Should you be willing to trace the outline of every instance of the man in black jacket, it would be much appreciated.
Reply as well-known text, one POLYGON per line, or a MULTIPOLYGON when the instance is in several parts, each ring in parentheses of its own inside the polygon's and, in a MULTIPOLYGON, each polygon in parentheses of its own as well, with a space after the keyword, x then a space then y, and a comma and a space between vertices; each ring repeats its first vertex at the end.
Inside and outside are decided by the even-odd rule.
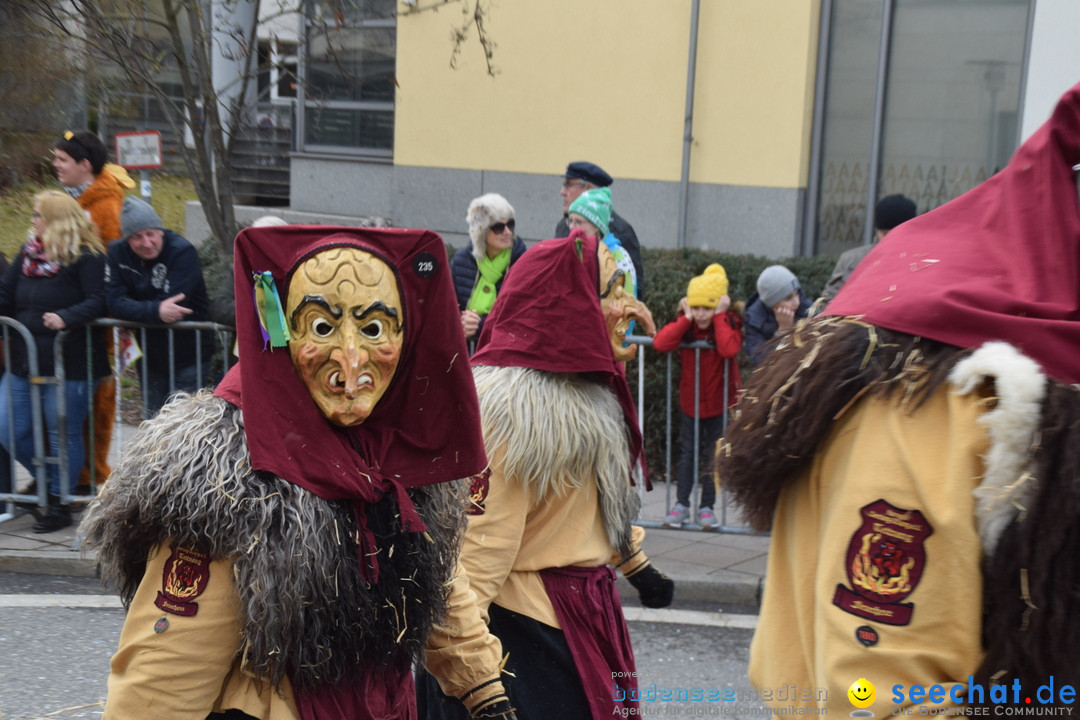
MULTIPOLYGON (((109 243, 107 300, 110 315, 119 319, 155 325, 170 325, 182 320, 201 322, 209 321, 209 302, 198 254, 194 246, 179 234, 163 228, 163 223, 150 205, 135 197, 126 197, 122 213, 122 238, 109 243)), ((145 356, 147 381, 145 415, 149 418, 156 414, 171 393, 176 390, 193 391, 209 383, 210 362, 213 351, 213 335, 207 331, 178 331, 162 328, 146 330, 146 341, 142 350, 145 356), (172 335, 172 351, 170 356, 170 335, 172 335)))
MULTIPOLYGON (((613 182, 613 178, 599 166, 589 162, 572 162, 567 166, 560 195, 563 201, 563 214, 555 230, 555 238, 568 237, 570 232, 567 215, 570 205, 585 191, 592 188, 610 186, 613 182)), ((623 217, 613 211, 609 224, 609 230, 618 239, 631 258, 635 269, 637 294, 639 298, 643 296, 644 280, 643 267, 640 256, 640 245, 634 229, 623 217)))

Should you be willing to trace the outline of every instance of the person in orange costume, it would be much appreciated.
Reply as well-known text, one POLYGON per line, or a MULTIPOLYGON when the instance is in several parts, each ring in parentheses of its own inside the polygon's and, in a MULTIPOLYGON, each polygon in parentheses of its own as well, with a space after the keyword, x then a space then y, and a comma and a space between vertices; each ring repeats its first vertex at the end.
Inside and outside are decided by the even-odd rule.
MULTIPOLYGON (((54 143, 52 163, 60 183, 88 214, 105 246, 121 236, 121 212, 125 191, 134 187, 134 183, 121 166, 106 162, 107 149, 97 135, 88 131, 68 132, 54 143)), ((115 379, 109 375, 98 380, 92 404, 92 415, 84 429, 84 446, 88 448, 86 462, 73 491, 77 494, 89 494, 91 482, 91 465, 94 469, 93 480, 98 484, 105 482, 111 471, 108 460, 114 424, 116 403, 115 379), (91 448, 89 422, 93 423, 93 443, 91 448)), ((111 362, 113 355, 112 331, 105 331, 108 356, 111 362)))

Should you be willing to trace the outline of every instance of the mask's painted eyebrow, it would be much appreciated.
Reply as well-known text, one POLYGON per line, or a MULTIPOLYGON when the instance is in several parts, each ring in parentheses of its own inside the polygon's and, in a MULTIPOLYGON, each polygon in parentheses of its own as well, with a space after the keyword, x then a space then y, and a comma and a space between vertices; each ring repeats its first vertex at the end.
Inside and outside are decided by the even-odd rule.
POLYGON ((359 308, 354 309, 352 314, 356 320, 363 320, 369 315, 376 312, 380 312, 387 316, 392 318, 397 321, 399 318, 398 310, 387 305, 381 301, 376 301, 360 312, 359 308))
POLYGON ((297 328, 297 319, 300 313, 309 305, 316 305, 322 308, 333 317, 339 320, 343 314, 342 309, 332 307, 322 296, 314 295, 305 295, 301 301, 291 314, 290 319, 291 325, 294 330, 297 328))
POLYGON ((616 283, 626 274, 621 270, 617 270, 610 279, 606 289, 600 296, 602 298, 606 298, 611 292, 616 283))

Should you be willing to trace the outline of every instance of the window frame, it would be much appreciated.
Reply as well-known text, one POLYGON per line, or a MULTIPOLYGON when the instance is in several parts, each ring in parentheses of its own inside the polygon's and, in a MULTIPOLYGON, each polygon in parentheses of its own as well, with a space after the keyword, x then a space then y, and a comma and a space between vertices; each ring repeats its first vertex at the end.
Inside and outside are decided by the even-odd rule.
MULTIPOLYGON (((308 115, 310 111, 328 109, 355 112, 391 112, 392 124, 396 126, 396 93, 393 101, 312 99, 307 89, 310 46, 314 24, 310 17, 314 10, 315 0, 307 0, 302 18, 302 38, 298 48, 298 74, 301 80, 297 89, 296 139, 298 152, 308 155, 328 155, 387 161, 393 161, 393 137, 390 148, 380 148, 372 146, 335 145, 309 142, 307 138, 308 115)), ((362 31, 368 29, 390 29, 394 31, 394 59, 396 68, 396 16, 367 18, 359 21, 347 21, 338 28, 345 31, 362 31)))

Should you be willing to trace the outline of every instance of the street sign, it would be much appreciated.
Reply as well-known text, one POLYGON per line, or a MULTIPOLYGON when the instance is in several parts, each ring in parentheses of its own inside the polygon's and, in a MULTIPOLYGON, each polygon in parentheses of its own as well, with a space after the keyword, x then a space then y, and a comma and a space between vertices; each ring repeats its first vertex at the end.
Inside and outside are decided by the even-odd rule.
POLYGON ((157 131, 142 131, 140 132, 116 133, 115 138, 117 163, 127 169, 154 169, 163 167, 161 134, 157 131))

